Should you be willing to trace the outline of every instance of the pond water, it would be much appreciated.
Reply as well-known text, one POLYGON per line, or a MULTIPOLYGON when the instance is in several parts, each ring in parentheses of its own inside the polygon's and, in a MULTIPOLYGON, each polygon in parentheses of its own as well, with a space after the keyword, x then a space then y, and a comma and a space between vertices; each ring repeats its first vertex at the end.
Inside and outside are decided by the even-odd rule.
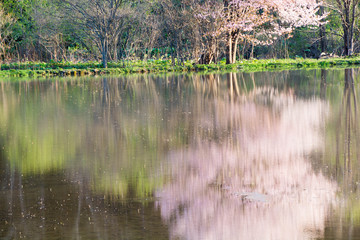
POLYGON ((320 70, 195 75, 143 75, 123 77, 96 77, 9 82, 0 81, 0 239, 267 239, 360 239, 360 162, 359 116, 360 73, 359 69, 320 70))

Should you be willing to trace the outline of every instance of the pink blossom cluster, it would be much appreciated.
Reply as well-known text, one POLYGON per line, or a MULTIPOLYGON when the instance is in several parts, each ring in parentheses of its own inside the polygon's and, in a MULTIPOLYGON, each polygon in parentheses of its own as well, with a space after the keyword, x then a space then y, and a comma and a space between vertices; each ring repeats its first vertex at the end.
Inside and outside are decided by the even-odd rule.
POLYGON ((327 14, 319 15, 318 11, 323 2, 314 0, 233 0, 227 1, 208 1, 200 6, 196 15, 197 19, 204 24, 210 24, 215 25, 209 35, 216 36, 225 36, 231 34, 235 34, 237 38, 243 41, 246 40, 250 41, 254 44, 270 44, 280 36, 286 35, 289 36, 294 29, 298 27, 307 27, 305 26, 315 27, 322 24, 327 14))

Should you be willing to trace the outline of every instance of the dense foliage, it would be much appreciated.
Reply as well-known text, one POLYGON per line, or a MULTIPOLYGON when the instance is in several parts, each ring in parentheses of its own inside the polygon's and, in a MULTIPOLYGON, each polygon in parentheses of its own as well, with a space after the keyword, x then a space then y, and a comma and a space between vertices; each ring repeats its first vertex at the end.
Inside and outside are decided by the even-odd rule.
POLYGON ((305 57, 318 58, 322 52, 334 55, 352 55, 359 52, 358 32, 358 0, 343 0, 322 2, 314 0, 212 0, 208 1, 198 0, 154 0, 150 1, 118 0, 76 0, 72 1, 58 0, 5 0, 0 2, 0 61, 5 62, 42 61, 59 61, 82 62, 102 60, 103 67, 107 67, 108 62, 124 60, 169 59, 180 64, 187 60, 199 63, 211 63, 226 59, 228 64, 244 58, 285 58, 305 57))

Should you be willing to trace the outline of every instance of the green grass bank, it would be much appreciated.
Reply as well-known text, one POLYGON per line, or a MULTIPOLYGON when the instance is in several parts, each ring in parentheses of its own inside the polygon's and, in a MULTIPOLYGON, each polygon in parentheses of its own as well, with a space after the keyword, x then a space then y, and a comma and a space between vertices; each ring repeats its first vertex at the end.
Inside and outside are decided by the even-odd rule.
POLYGON ((145 73, 183 72, 205 72, 228 71, 248 71, 246 72, 260 71, 291 70, 309 68, 353 67, 360 65, 360 57, 351 57, 347 58, 311 59, 304 59, 300 58, 294 59, 274 59, 252 60, 247 60, 239 61, 234 64, 227 65, 224 61, 214 64, 206 64, 208 65, 199 64, 189 61, 179 64, 176 61, 174 65, 171 60, 157 60, 135 61, 130 61, 110 62, 107 68, 102 68, 101 62, 70 63, 72 62, 51 62, 47 63, 39 62, 29 62, 17 63, 1 64, 0 78, 11 77, 71 76, 114 74, 145 73))

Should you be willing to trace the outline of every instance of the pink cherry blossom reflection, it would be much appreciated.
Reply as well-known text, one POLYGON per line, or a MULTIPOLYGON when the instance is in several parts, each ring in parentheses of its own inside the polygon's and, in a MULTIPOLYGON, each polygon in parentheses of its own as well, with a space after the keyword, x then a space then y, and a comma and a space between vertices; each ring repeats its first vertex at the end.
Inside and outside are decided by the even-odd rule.
MULTIPOLYGON (((170 225, 170 238, 191 239, 305 239, 319 237, 323 234, 326 216, 335 198, 336 184, 327 179, 320 173, 315 173, 311 165, 310 154, 315 151, 322 151, 322 129, 328 110, 328 105, 319 99, 305 100, 296 99, 291 92, 281 93, 272 89, 258 89, 237 101, 214 100, 215 109, 213 117, 217 119, 215 129, 228 130, 228 137, 220 141, 203 139, 199 135, 189 147, 172 151, 168 157, 171 166, 172 181, 157 193, 158 200, 157 205, 165 222, 170 225)), ((200 118, 195 124, 202 127, 213 120, 200 118)))

